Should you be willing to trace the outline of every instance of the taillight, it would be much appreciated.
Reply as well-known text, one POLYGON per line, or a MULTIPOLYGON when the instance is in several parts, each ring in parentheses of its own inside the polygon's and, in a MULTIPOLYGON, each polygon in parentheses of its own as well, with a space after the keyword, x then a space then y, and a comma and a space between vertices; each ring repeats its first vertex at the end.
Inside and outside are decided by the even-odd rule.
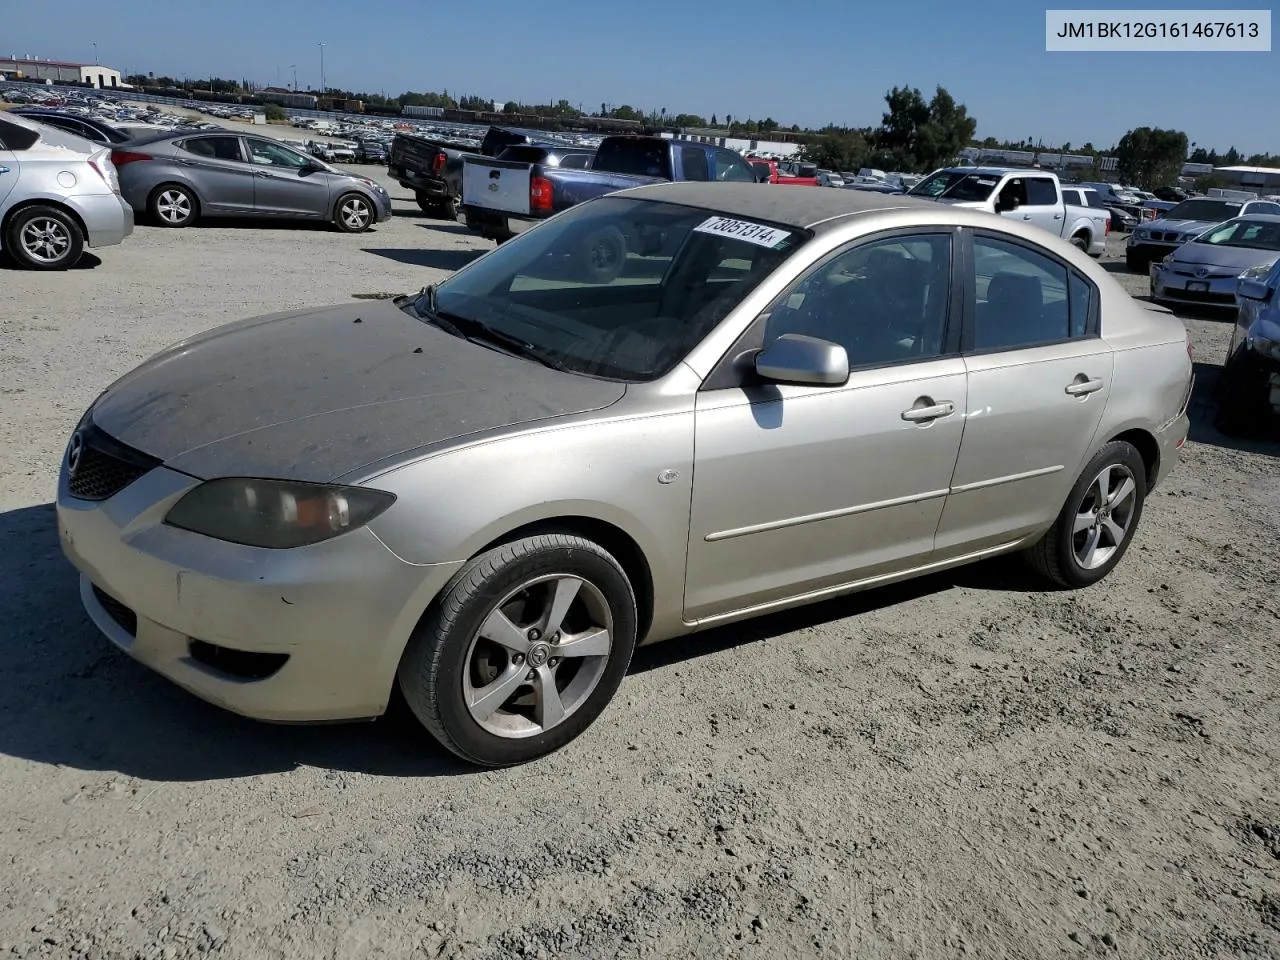
POLYGON ((553 185, 551 181, 543 177, 535 177, 530 178, 530 185, 529 204, 531 212, 551 212, 553 205, 553 185))
POLYGON ((438 177, 443 176, 446 167, 447 159, 444 153, 437 153, 433 160, 432 166, 433 174, 438 177))
POLYGON ((111 160, 117 169, 129 163, 141 161, 148 161, 154 158, 150 155, 143 153, 124 150, 113 150, 111 154, 111 160))
POLYGON ((100 177, 113 193, 119 193, 119 185, 115 168, 109 164, 104 163, 105 154, 89 158, 88 164, 100 177))

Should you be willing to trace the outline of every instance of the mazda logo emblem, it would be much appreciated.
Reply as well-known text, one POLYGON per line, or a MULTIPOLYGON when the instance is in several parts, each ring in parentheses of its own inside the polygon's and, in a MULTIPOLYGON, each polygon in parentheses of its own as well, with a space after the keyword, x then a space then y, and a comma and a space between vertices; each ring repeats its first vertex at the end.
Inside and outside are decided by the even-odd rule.
POLYGON ((70 441, 67 454, 67 464, 69 473, 74 474, 78 467, 83 453, 84 445, 83 435, 80 431, 76 431, 73 435, 70 441))

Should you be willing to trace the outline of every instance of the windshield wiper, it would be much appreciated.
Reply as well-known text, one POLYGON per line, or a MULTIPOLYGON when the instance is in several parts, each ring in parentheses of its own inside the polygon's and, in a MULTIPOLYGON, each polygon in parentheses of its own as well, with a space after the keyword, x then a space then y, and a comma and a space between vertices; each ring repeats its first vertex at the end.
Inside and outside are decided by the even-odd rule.
POLYGON ((485 343, 502 348, 507 352, 536 362, 561 372, 572 372, 570 368, 542 348, 519 337, 491 327, 481 321, 437 309, 435 303, 435 286, 424 287, 415 308, 420 316, 453 335, 470 342, 485 343))

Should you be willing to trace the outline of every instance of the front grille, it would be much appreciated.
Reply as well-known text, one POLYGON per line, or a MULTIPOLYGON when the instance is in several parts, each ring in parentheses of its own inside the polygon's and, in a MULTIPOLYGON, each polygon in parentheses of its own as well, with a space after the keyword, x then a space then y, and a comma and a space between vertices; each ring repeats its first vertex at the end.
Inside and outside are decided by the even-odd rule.
POLYGON ((73 437, 67 453, 68 475, 68 488, 71 496, 82 500, 99 501, 108 499, 159 465, 161 461, 120 443, 91 423, 79 429, 73 437))
POLYGON ((96 599, 110 617, 114 621, 131 636, 136 636, 137 630, 137 615, 124 604, 100 590, 97 586, 93 586, 92 590, 96 599))

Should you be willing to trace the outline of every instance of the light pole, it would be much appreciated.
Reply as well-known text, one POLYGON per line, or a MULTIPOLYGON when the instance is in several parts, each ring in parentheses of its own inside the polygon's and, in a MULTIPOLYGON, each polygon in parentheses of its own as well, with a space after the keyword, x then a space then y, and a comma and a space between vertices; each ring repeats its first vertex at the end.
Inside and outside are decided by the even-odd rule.
POLYGON ((296 94, 297 91, 297 67, 294 63, 291 67, 293 74, 293 89, 296 94))
POLYGON ((91 41, 94 51, 94 61, 95 65, 99 65, 98 49, 98 45, 96 41, 91 41))
POLYGON ((327 89, 325 75, 324 54, 325 42, 319 42, 318 45, 320 49, 321 88, 320 92, 323 96, 327 89))

